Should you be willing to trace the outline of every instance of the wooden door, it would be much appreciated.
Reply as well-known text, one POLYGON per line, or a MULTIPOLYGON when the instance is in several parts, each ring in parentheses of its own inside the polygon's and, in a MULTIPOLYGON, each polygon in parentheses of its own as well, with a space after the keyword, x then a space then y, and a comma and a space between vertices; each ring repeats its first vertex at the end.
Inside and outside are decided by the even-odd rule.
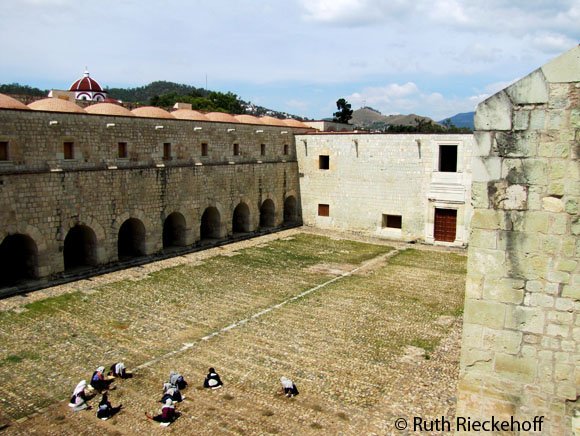
POLYGON ((437 241, 454 242, 456 238, 456 232, 457 210, 447 209, 441 209, 435 208, 434 233, 434 239, 437 241))

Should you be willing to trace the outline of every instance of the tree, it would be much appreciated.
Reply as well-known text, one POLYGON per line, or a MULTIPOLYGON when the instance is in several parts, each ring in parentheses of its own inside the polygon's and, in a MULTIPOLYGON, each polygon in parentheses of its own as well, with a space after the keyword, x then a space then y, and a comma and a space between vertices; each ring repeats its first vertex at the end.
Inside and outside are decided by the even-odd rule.
POLYGON ((351 104, 348 103, 344 98, 340 98, 336 103, 338 111, 333 114, 333 121, 341 123, 347 124, 352 117, 353 111, 351 108, 351 104))

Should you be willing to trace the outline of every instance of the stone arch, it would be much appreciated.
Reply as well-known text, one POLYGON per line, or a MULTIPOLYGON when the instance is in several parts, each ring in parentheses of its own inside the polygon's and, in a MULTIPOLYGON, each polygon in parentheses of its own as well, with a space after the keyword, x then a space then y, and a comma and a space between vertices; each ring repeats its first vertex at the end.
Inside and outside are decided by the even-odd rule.
POLYGON ((260 228, 268 228, 276 226, 276 209, 275 204, 273 200, 269 198, 263 201, 260 207, 260 228))
POLYGON ((218 239, 222 237, 221 225, 221 216, 220 212, 217 207, 213 206, 208 206, 204 211, 201 217, 200 224, 200 240, 214 239, 218 239))
POLYGON ((119 229, 117 242, 118 260, 142 256, 146 255, 146 228, 142 221, 137 218, 129 218, 123 222, 119 229))
POLYGON ((236 207, 233 212, 232 223, 232 233, 246 233, 251 231, 251 217, 250 210, 248 206, 245 202, 240 202, 236 207))
POLYGON ((98 257, 97 252, 98 246, 97 237, 93 229, 86 225, 78 224, 69 229, 64 241, 64 246, 63 250, 64 264, 65 271, 69 271, 77 268, 94 266, 98 264, 98 257))
POLYGON ((18 233, 7 235, 0 244, 0 287, 15 284, 20 281, 38 278, 38 248, 36 243, 29 235, 18 233))
POLYGON ((187 245, 186 238, 186 232, 187 226, 185 216, 179 212, 172 212, 165 220, 163 226, 163 233, 162 237, 163 241, 163 248, 178 247, 182 247, 187 245))
POLYGON ((298 211, 296 198, 292 195, 290 195, 284 200, 283 216, 283 220, 284 224, 295 224, 298 220, 298 211))

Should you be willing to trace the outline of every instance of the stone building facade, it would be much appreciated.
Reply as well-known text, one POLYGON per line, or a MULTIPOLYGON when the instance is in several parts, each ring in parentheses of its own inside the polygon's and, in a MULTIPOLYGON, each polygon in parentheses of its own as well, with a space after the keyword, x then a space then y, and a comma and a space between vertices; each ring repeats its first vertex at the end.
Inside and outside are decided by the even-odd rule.
POLYGON ((469 225, 472 211, 469 199, 471 194, 471 162, 473 142, 473 134, 405 134, 309 133, 296 136, 296 151, 299 165, 303 220, 305 225, 329 229, 355 232, 383 238, 461 246, 467 244, 469 225))
POLYGON ((257 124, 243 123, 226 114, 215 114, 216 121, 188 110, 200 120, 177 119, 167 112, 153 108, 139 111, 140 117, 120 107, 104 104, 92 107, 120 115, 89 113, 69 102, 52 99, 37 104, 35 111, 20 107, 0 109, 0 276, 5 287, 19 279, 53 277, 62 273, 152 254, 175 247, 185 247, 238 234, 300 222, 300 199, 294 133, 306 129, 284 125, 265 125, 258 119, 252 120, 257 124), (55 106, 67 112, 54 112, 55 106))
POLYGON ((468 269, 457 415, 474 419, 497 419, 531 421, 536 416, 543 416, 544 426, 531 434, 571 435, 580 433, 579 413, 580 376, 580 222, 578 211, 580 200, 580 46, 578 46, 480 104, 476 113, 476 140, 472 192, 474 211, 468 257, 468 269))

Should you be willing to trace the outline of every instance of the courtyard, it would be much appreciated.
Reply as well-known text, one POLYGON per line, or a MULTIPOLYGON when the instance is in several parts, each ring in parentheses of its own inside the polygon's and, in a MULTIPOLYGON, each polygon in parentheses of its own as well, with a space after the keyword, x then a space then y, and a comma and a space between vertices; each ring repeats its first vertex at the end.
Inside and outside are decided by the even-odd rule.
MULTIPOLYGON (((454 416, 466 263, 465 253, 431 247, 358 241, 309 233, 299 229, 270 235, 54 288, 0 302, 0 374, 3 388, 0 397, 0 416, 7 434, 269 434, 400 434, 393 426, 397 418, 454 416), (123 410, 110 421, 99 421, 92 410, 72 414, 66 403, 77 381, 89 378, 95 367, 121 361, 136 372, 133 379, 117 381, 109 396, 114 406, 122 402, 123 410), (189 382, 185 401, 176 407, 183 415, 168 428, 161 428, 145 418, 144 412, 157 413, 162 385, 171 369, 181 372, 189 382), (215 367, 226 384, 223 389, 207 392, 200 387, 209 366, 215 367), (295 381, 301 394, 292 400, 277 395, 280 377, 284 375, 295 381)), ((90 402, 95 406, 99 395, 90 402)))

